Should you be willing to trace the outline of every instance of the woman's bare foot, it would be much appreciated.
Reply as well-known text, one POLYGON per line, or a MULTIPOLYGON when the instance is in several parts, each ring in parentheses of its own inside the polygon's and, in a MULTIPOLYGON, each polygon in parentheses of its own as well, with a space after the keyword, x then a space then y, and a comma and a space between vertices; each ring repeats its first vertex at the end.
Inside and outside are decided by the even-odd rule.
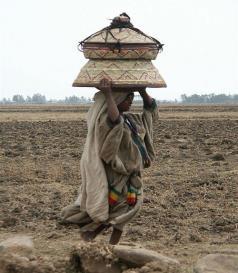
POLYGON ((87 232, 82 232, 80 233, 81 237, 84 241, 89 242, 93 240, 97 235, 96 235, 95 231, 85 231, 87 232))
POLYGON ((93 240, 94 239, 105 229, 109 227, 109 225, 101 225, 96 229, 94 230, 96 231, 91 231, 81 232, 81 236, 83 240, 88 242, 93 240))
POLYGON ((118 229, 114 228, 113 229, 112 233, 109 243, 113 245, 119 244, 118 243, 120 240, 122 233, 122 231, 118 229))

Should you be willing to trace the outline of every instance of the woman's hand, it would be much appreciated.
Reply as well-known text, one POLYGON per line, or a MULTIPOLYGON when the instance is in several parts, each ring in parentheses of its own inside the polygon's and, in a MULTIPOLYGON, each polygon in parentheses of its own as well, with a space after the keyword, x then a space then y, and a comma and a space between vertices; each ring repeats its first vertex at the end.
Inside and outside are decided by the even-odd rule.
POLYGON ((142 98, 143 96, 146 92, 146 87, 140 87, 142 88, 138 88, 137 90, 141 96, 142 98))
POLYGON ((153 100, 152 99, 148 94, 146 91, 146 88, 142 88, 137 91, 140 93, 140 94, 143 100, 144 106, 146 105, 149 106, 151 105, 153 100))
POLYGON ((98 88, 103 92, 106 97, 110 95, 112 92, 112 81, 110 79, 104 78, 100 80, 99 86, 98 88))
POLYGON ((107 105, 108 111, 107 109, 109 119, 113 122, 117 121, 118 120, 120 115, 116 104, 114 98, 113 100, 112 91, 112 81, 106 78, 102 78, 104 79, 101 79, 99 85, 99 89, 104 93, 105 97, 105 98, 107 105))

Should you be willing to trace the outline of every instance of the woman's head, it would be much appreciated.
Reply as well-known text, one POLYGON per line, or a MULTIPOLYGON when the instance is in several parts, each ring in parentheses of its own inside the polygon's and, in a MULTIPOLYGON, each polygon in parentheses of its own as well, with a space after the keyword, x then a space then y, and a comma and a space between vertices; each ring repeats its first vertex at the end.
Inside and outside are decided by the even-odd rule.
POLYGON ((114 96, 113 97, 117 105, 119 112, 122 113, 128 111, 129 111, 131 105, 133 101, 134 96, 133 92, 137 91, 139 92, 145 89, 144 87, 134 87, 136 86, 124 87, 112 86, 112 82, 111 80, 107 78, 103 78, 102 80, 101 78, 99 85, 97 89, 101 90, 105 97, 107 97, 109 93, 110 94, 114 96))
POLYGON ((134 98, 134 94, 135 93, 132 92, 128 93, 128 94, 124 100, 117 105, 119 112, 122 113, 128 111, 129 111, 130 108, 134 98))

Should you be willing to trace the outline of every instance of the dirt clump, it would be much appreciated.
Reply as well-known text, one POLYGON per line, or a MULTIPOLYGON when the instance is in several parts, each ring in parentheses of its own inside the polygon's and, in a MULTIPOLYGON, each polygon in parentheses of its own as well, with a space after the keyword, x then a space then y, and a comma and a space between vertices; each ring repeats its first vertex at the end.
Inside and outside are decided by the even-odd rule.
POLYGON ((51 273, 55 272, 55 268, 53 264, 49 261, 47 257, 37 256, 31 238, 27 236, 14 236, 16 237, 9 238, 0 243, 0 272, 3 273, 51 273))
POLYGON ((92 243, 81 243, 75 247, 71 254, 70 263, 69 261, 70 266, 69 267, 71 272, 78 273, 121 273, 122 271, 117 257, 112 252, 113 247, 107 244, 99 244, 94 242, 92 243))
POLYGON ((122 273, 126 272, 130 269, 136 270, 139 272, 154 272, 158 271, 162 273, 175 273, 180 272, 180 266, 179 262, 166 256, 160 254, 154 251, 148 250, 139 246, 121 245, 111 246, 111 245, 94 242, 92 243, 81 243, 76 246, 75 247, 71 254, 71 257, 69 263, 69 271, 76 273, 122 273))

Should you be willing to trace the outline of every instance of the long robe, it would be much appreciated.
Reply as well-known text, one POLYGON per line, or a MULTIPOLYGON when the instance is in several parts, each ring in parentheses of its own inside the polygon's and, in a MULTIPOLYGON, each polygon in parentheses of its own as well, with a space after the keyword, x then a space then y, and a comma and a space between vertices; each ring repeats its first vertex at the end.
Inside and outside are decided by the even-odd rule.
MULTIPOLYGON (((94 231, 100 224, 112 225, 116 228, 122 230, 125 224, 132 220, 139 210, 143 200, 143 187, 140 175, 143 168, 143 158, 140 149, 136 143, 131 129, 126 120, 131 122, 136 128, 137 136, 140 143, 145 149, 150 162, 154 160, 153 135, 153 122, 157 119, 158 109, 154 99, 151 107, 145 106, 141 114, 127 113, 121 116, 117 123, 111 123, 107 115, 105 101, 100 93, 95 101, 96 105, 93 106, 88 115, 88 133, 84 150, 81 161, 81 170, 82 182, 79 195, 75 203, 64 208, 62 212, 62 218, 64 222, 77 224, 81 227, 81 231, 94 231), (136 191, 136 203, 132 205, 128 203, 128 189, 132 186, 136 191), (115 190, 118 194, 117 202, 113 205, 109 205, 108 199, 111 189, 115 190), (101 106, 96 107, 97 103, 101 106)), ((125 99, 125 94, 120 95, 116 94, 114 98, 118 104, 125 99)))

